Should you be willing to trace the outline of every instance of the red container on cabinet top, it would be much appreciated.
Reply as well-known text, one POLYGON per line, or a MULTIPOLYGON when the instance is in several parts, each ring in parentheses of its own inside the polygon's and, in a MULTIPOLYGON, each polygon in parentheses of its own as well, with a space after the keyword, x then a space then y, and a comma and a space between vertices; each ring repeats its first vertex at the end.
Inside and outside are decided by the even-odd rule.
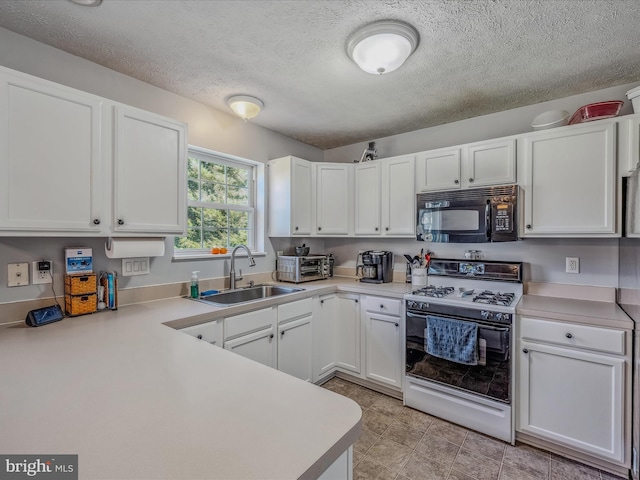
POLYGON ((567 124, 569 125, 614 117, 618 115, 623 104, 623 101, 607 101, 605 102, 599 102, 583 106, 575 112, 567 124))

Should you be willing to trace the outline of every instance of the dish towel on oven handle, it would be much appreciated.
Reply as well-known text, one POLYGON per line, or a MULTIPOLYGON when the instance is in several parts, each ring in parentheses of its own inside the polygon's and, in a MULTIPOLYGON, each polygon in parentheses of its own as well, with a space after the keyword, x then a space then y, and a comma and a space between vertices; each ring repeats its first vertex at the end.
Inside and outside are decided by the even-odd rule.
POLYGON ((469 365, 478 365, 478 327, 477 323, 432 316, 427 316, 427 327, 425 330, 425 346, 428 354, 458 363, 469 365))

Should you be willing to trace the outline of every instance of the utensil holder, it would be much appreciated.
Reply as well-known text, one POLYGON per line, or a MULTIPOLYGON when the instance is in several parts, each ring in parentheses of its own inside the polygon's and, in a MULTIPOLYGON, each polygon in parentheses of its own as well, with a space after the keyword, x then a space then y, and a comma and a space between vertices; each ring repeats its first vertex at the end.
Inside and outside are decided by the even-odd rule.
POLYGON ((427 268, 413 268, 411 275, 411 282, 413 286, 427 286, 427 268))

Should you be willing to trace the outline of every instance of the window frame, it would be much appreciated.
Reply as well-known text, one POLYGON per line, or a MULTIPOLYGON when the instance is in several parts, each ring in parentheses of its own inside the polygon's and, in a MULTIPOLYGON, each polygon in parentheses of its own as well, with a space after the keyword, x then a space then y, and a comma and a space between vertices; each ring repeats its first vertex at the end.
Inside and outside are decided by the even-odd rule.
MULTIPOLYGON (((260 235, 261 223, 259 219, 259 213, 262 209, 262 202, 260 201, 261 185, 265 182, 260 176, 264 174, 264 170, 258 162, 192 145, 188 145, 186 169, 186 209, 193 208, 211 208, 223 210, 249 212, 249 227, 248 246, 252 253, 258 253, 261 248, 260 235), (210 202, 189 199, 189 181, 194 179, 188 173, 189 158, 196 158, 200 162, 211 162, 215 164, 245 169, 249 171, 249 206, 226 203, 210 202)), ((209 248, 201 248, 183 249, 176 247, 174 238, 174 258, 227 258, 231 253, 231 247, 226 254, 212 254, 209 248)), ((204 232, 203 224, 199 228, 204 232)), ((202 182, 201 178, 197 178, 198 182, 202 182)), ((187 233, 189 228, 187 225, 187 233)))

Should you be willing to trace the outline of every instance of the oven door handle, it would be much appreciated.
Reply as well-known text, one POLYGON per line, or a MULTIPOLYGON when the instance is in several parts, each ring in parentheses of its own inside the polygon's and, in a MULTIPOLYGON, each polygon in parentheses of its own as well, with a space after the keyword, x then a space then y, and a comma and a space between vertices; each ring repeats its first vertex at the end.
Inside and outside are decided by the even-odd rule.
POLYGON ((484 324, 480 324, 479 327, 480 328, 494 331, 503 332, 509 332, 510 328, 511 327, 497 327, 484 324))
POLYGON ((406 312, 406 316, 409 317, 413 318, 417 318, 426 320, 427 319, 427 315, 421 315, 415 314, 411 312, 406 312))

